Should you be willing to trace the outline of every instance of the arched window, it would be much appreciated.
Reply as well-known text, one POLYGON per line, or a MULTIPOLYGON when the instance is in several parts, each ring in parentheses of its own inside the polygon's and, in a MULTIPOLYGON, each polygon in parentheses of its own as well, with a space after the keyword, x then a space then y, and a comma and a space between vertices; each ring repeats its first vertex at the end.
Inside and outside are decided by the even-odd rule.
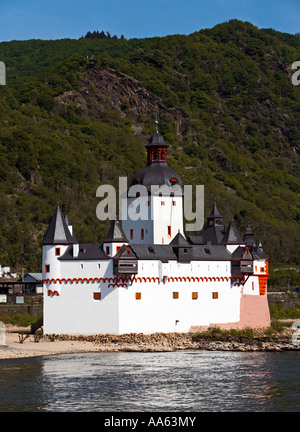
POLYGON ((171 178, 170 181, 172 185, 173 186, 174 186, 178 183, 178 179, 174 178, 171 178))

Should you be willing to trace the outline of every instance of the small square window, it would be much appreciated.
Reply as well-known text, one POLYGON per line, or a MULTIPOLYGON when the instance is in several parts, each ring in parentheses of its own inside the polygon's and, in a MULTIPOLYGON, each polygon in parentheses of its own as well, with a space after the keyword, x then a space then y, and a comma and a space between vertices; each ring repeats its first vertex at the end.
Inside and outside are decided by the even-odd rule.
POLYGON ((94 292, 93 295, 94 300, 101 300, 101 293, 99 292, 94 292))
POLYGON ((173 299, 178 299, 179 297, 179 292, 173 292, 173 299))
POLYGON ((106 246, 106 254, 109 255, 110 253, 110 247, 108 246, 106 246))
POLYGON ((60 248, 58 247, 56 248, 55 249, 55 256, 60 256, 60 248))
POLYGON ((212 298, 214 299, 218 299, 218 292, 212 292, 212 298))
POLYGON ((116 246, 116 252, 118 252, 121 248, 121 246, 116 246))
POLYGON ((136 292, 135 295, 136 300, 142 299, 141 298, 141 293, 140 292, 136 292))
POLYGON ((198 299, 198 292, 192 292, 192 299, 198 299))
POLYGON ((176 206, 176 201, 172 201, 172 205, 175 206, 176 206))
POLYGON ((161 201, 161 206, 164 206, 165 205, 165 201, 161 201))
POLYGON ((48 273, 50 272, 50 265, 45 265, 45 272, 48 273))

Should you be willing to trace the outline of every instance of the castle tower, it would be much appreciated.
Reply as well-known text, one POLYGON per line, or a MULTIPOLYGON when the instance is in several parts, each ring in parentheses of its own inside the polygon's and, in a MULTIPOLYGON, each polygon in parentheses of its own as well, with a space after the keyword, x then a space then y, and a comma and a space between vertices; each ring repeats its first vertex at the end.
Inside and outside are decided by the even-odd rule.
POLYGON ((67 223, 63 216, 59 206, 57 208, 52 218, 41 245, 42 245, 42 268, 43 280, 48 279, 61 277, 60 270, 60 263, 58 258, 63 255, 69 245, 73 245, 74 251, 78 246, 78 242, 76 237, 67 224, 67 223))
POLYGON ((250 220, 248 223, 248 227, 246 229, 244 236, 244 241, 246 245, 247 246, 251 248, 256 246, 256 244, 254 238, 253 231, 250 225, 250 220))
POLYGON ((122 224, 124 232, 130 243, 159 244, 169 244, 179 231, 184 236, 183 225, 183 200, 182 181, 177 172, 170 168, 167 162, 167 145, 162 137, 159 133, 156 124, 156 130, 154 134, 146 145, 147 155, 147 166, 135 174, 131 183, 130 191, 127 195, 127 200, 123 200, 122 207, 122 214, 127 213, 127 219, 123 219, 122 224))
POLYGON ((120 250, 123 244, 128 244, 128 240, 125 235, 120 223, 119 220, 113 220, 111 224, 110 228, 105 239, 103 243, 103 251, 108 255, 112 257, 120 250))
POLYGON ((242 247, 246 244, 245 243, 242 239, 233 219, 231 219, 225 234, 220 244, 225 245, 231 254, 232 253, 240 246, 242 247))
POLYGON ((226 231, 225 227, 223 223, 223 217, 220 213, 218 209, 216 204, 216 200, 214 200, 213 207, 207 219, 206 225, 204 227, 197 235, 191 236, 189 237, 189 241, 193 244, 206 244, 219 245, 226 231))

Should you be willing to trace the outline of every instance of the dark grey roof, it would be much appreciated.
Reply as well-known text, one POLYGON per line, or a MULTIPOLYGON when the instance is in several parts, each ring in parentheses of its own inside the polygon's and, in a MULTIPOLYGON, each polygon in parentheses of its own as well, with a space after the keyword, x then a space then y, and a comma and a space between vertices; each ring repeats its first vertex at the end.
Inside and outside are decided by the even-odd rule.
POLYGON ((188 237, 188 242, 191 244, 199 245, 203 245, 204 243, 204 241, 202 235, 198 234, 200 235, 193 235, 188 237))
POLYGON ((76 237, 71 235, 68 227, 59 207, 58 205, 54 214, 41 244, 43 245, 52 244, 73 244, 77 242, 76 237))
POLYGON ((256 244, 254 238, 252 229, 249 221, 248 227, 246 229, 244 237, 244 242, 249 246, 256 246, 256 244))
POLYGON ((226 232, 223 238, 220 243, 224 245, 235 244, 244 244, 244 243, 236 226, 233 220, 231 220, 228 227, 226 232))
POLYGON ((161 136, 157 130, 156 131, 153 136, 149 139, 149 141, 146 145, 145 147, 150 147, 154 146, 163 147, 167 147, 169 146, 165 143, 163 138, 162 135, 161 136))
POLYGON ((141 170, 134 175, 131 184, 135 184, 137 183, 148 187, 152 185, 156 185, 161 186, 163 185, 172 186, 171 179, 175 177, 178 181, 178 185, 182 188, 183 184, 181 179, 177 172, 171 168, 169 166, 166 161, 164 162, 161 161, 157 162, 149 162, 146 167, 141 170))
POLYGON ((208 226, 204 227, 204 228, 200 234, 201 235, 203 240, 203 244, 206 244, 219 245, 224 235, 224 227, 223 225, 217 226, 218 225, 214 225, 212 226, 208 226))
MULTIPOLYGON (((260 247, 253 247, 255 248, 250 248, 249 251, 252 257, 252 259, 268 259, 268 257, 260 247)), ((240 260, 242 259, 244 255, 246 250, 246 246, 239 246, 232 254, 232 260, 240 260)))
POLYGON ((216 205, 216 201, 214 200, 213 208, 209 216, 208 215, 208 219, 217 218, 222 218, 223 220, 223 215, 222 217, 218 210, 216 205))
POLYGON ((65 253, 58 259, 63 261, 66 260, 107 260, 111 259, 111 257, 105 254, 102 248, 102 244, 80 244, 79 247, 79 252, 77 257, 73 257, 73 246, 70 245, 65 252, 65 253))
MULTIPOLYGON (((130 244, 131 249, 135 254, 139 260, 159 260, 163 262, 168 262, 169 260, 173 260, 177 261, 177 257, 171 244, 167 245, 137 244, 130 244)), ((192 246, 188 244, 192 251, 191 260, 202 260, 206 261, 211 260, 231 260, 231 255, 224 246, 216 246, 194 245, 192 246)))
POLYGON ((193 247, 193 260, 213 260, 219 261, 226 260, 231 260, 231 254, 227 249, 225 246, 211 245, 196 245, 194 246, 193 247))
POLYGON ((174 237, 170 243, 171 246, 174 247, 182 247, 186 248, 187 247, 191 247, 190 243, 186 240, 180 232, 179 231, 175 237, 174 237))
POLYGON ((125 235, 119 220, 113 220, 111 224, 110 228, 104 241, 104 243, 113 242, 124 243, 128 243, 128 240, 125 235))
MULTIPOLYGON (((129 246, 133 253, 133 256, 140 260, 159 260, 162 262, 167 262, 171 260, 177 261, 177 257, 171 244, 167 245, 145 244, 130 244, 129 246)), ((227 261, 231 259, 231 255, 227 250, 225 246, 205 245, 189 245, 191 250, 191 260, 200 261, 227 261)), ((81 244, 79 247, 79 252, 78 257, 74 258, 73 255, 73 245, 69 246, 64 254, 58 259, 63 261, 66 260, 107 260, 112 259, 111 257, 106 255, 103 250, 101 244, 81 244)), ((115 256, 114 259, 120 258, 127 246, 124 245, 115 256)))
MULTIPOLYGON (((68 215, 65 215, 65 221, 68 227, 71 226, 72 226, 72 225, 69 219, 68 215)), ((78 241, 73 228, 73 236, 72 234, 73 239, 73 243, 78 243, 78 241)))

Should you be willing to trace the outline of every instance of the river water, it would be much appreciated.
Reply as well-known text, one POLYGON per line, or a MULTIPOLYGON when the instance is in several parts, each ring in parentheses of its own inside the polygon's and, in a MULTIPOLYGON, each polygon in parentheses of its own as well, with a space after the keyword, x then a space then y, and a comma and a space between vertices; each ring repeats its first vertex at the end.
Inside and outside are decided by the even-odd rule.
POLYGON ((201 351, 180 351, 163 353, 94 353, 63 355, 26 359, 0 360, 0 412, 46 412, 74 411, 81 412, 242 412, 299 412, 300 404, 300 352, 223 352, 201 351))

